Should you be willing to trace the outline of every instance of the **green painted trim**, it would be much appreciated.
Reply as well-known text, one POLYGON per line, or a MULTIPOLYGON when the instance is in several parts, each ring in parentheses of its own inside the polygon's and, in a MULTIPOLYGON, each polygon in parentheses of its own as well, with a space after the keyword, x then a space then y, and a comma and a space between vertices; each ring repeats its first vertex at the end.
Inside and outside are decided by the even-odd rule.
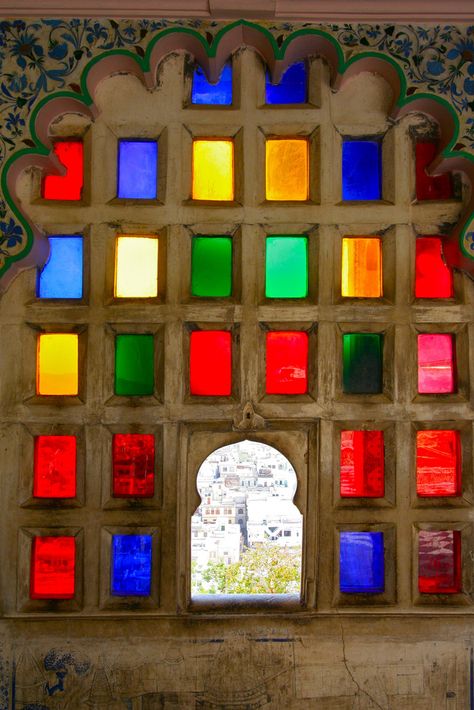
POLYGON ((90 60, 82 72, 80 80, 81 94, 74 95, 77 97, 82 97, 82 100, 88 105, 92 105, 95 99, 91 96, 87 86, 87 79, 90 72, 94 66, 105 58, 113 56, 124 56, 135 61, 144 73, 147 69, 143 59, 138 54, 125 50, 118 49, 116 50, 109 50, 100 54, 90 60))

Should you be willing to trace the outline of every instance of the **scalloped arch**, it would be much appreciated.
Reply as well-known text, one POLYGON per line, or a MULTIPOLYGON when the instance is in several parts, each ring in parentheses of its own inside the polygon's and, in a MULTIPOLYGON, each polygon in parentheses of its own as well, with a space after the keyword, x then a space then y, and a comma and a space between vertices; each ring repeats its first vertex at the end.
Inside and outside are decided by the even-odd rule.
MULTIPOLYGON (((265 27, 243 20, 224 26, 217 34, 210 45, 197 30, 184 27, 175 27, 163 30, 152 39, 142 57, 127 50, 108 50, 89 61, 82 73, 78 93, 60 91, 44 98, 38 104, 30 117, 30 129, 34 147, 18 151, 9 158, 2 171, 1 184, 6 203, 13 216, 21 225, 25 238, 22 248, 6 257, 0 269, 0 291, 4 291, 16 274, 25 269, 43 264, 48 256, 48 240, 30 220, 17 199, 16 182, 21 172, 30 167, 60 173, 62 169, 51 152, 49 126, 54 119, 67 112, 80 113, 93 121, 99 112, 94 102, 97 86, 104 78, 117 73, 130 73, 140 79, 147 89, 156 87, 157 70, 161 61, 172 52, 183 51, 191 54, 202 66, 211 81, 216 81, 227 58, 242 46, 248 46, 257 51, 268 66, 275 82, 279 80, 287 66, 297 60, 316 55, 328 61, 333 89, 338 90, 353 76, 365 71, 380 74, 391 86, 394 98, 391 116, 396 121, 411 112, 425 112, 439 123, 441 135, 440 149, 430 169, 437 174, 455 170, 464 173, 470 184, 474 185, 474 156, 464 151, 455 150, 459 129, 458 117, 449 102, 434 94, 417 94, 407 97, 407 82, 402 67, 393 58, 379 52, 367 51, 345 60, 342 49, 335 38, 323 30, 307 28, 295 31, 280 45, 265 27)), ((444 241, 444 251, 447 262, 474 277, 474 190, 471 189, 468 203, 457 225, 444 241)))

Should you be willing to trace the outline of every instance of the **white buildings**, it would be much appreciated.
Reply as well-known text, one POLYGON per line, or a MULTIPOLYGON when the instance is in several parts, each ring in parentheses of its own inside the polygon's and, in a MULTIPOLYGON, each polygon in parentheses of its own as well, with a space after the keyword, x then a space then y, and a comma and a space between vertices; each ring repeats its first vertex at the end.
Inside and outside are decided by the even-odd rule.
POLYGON ((302 517, 293 502, 297 482, 294 470, 287 459, 270 446, 246 441, 217 450, 203 463, 198 474, 198 487, 202 502, 192 519, 191 538, 192 559, 196 575, 201 578, 201 573, 208 563, 221 561, 227 565, 238 561, 244 548, 269 541, 283 547, 302 548, 302 517))

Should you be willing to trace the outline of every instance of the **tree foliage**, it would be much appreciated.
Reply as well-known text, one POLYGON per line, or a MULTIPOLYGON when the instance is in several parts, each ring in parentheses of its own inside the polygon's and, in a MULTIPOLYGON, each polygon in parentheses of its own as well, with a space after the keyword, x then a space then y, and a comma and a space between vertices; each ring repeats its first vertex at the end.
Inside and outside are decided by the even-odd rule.
POLYGON ((222 561, 214 562, 210 561, 197 577, 202 577, 194 586, 193 592, 199 594, 270 594, 299 593, 301 578, 301 554, 299 549, 287 548, 266 542, 258 544, 251 548, 245 548, 238 562, 227 565, 222 561))

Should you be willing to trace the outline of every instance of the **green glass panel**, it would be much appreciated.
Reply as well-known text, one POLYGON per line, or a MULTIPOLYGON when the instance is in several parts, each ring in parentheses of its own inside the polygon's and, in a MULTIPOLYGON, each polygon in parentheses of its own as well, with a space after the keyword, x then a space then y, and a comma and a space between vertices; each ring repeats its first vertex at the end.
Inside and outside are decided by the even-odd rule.
POLYGON ((232 238, 223 236, 209 237, 199 236, 192 239, 192 261, 191 292, 192 296, 207 297, 229 297, 232 292, 232 238))
POLYGON ((139 396, 152 395, 154 391, 154 341, 152 335, 142 335, 127 334, 116 336, 115 363, 115 394, 129 396, 139 396))
POLYGON ((382 392, 382 334, 364 334, 356 333, 343 335, 343 389, 345 393, 366 394, 373 394, 382 392))
POLYGON ((269 236, 266 240, 266 279, 265 294, 267 298, 305 298, 308 293, 308 266, 307 261, 308 241, 306 236, 269 236))

